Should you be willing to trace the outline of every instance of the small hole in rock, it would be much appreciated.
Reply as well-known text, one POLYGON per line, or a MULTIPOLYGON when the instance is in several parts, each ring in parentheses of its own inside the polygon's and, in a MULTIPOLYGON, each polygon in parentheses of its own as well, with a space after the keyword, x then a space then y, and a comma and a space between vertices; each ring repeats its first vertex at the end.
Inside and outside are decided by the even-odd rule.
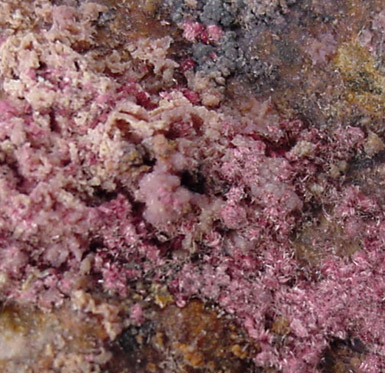
POLYGON ((205 193, 205 179, 203 175, 199 172, 197 172, 183 171, 181 175, 181 185, 183 186, 194 193, 203 194, 205 193))

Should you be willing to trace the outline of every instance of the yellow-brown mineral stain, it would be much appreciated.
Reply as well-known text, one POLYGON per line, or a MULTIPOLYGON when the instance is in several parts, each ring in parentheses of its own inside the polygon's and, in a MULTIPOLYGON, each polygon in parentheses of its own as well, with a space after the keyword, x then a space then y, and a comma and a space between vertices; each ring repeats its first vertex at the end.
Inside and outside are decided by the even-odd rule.
POLYGON ((376 63, 370 54, 368 50, 363 47, 354 40, 350 42, 341 44, 337 52, 335 59, 335 63, 342 77, 346 87, 346 97, 349 102, 363 106, 369 112, 378 116, 383 116, 385 113, 385 75, 377 68, 376 63))
POLYGON ((352 255, 361 248, 360 240, 358 238, 354 239, 346 237, 343 226, 340 225, 333 216, 326 213, 322 213, 316 222, 310 225, 305 227, 294 242, 296 252, 296 256, 299 260, 311 265, 318 265, 322 259, 332 252, 332 253, 341 257, 348 257, 352 255))

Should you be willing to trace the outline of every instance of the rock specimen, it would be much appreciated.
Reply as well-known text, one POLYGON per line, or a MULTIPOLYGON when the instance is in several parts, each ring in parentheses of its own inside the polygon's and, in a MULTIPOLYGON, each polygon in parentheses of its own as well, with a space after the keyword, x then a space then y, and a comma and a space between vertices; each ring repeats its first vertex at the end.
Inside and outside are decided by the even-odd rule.
POLYGON ((385 369, 385 284, 385 227, 383 181, 383 148, 384 79, 383 58, 384 12, 379 1, 342 1, 337 9, 333 2, 305 1, 113 1, 87 2, 38 0, 21 4, 15 0, 5 0, 0 6, 0 293, 4 306, 0 321, 2 332, 0 363, 4 371, 143 372, 307 372, 346 369, 376 373, 385 369))

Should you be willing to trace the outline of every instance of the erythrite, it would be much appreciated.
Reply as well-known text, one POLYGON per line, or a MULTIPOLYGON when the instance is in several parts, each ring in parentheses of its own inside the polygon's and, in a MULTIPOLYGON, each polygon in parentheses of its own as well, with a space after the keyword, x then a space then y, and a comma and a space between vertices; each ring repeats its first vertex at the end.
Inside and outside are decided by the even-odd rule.
MULTIPOLYGON (((127 323, 119 324, 117 303, 101 306, 86 293, 126 300, 145 282, 166 288, 177 306, 184 307, 194 298, 216 305, 244 328, 255 345, 254 365, 264 368, 271 367, 287 373, 316 371, 323 352, 334 338, 359 340, 367 350, 359 368, 365 372, 380 372, 384 367, 385 341, 384 286, 385 264, 385 232, 384 201, 369 189, 344 180, 348 166, 361 154, 375 155, 383 146, 381 139, 357 125, 312 126, 304 120, 283 118, 268 100, 244 96, 237 106, 226 100, 219 76, 195 70, 196 63, 190 56, 178 63, 171 58, 172 37, 148 38, 141 36, 134 42, 127 42, 122 50, 112 50, 102 58, 91 48, 98 21, 107 8, 87 2, 77 8, 40 1, 28 8, 37 28, 34 32, 20 26, 3 28, 0 47, 1 99, 0 104, 0 290, 2 299, 45 309, 57 308, 69 301, 77 309, 98 314, 104 320, 109 340, 114 340, 127 323)), ((224 31, 212 20, 206 24, 189 20, 180 24, 183 39, 215 48, 224 39, 224 31)), ((317 38, 308 38, 304 46, 313 66, 325 64, 336 53, 337 42, 329 32, 317 38)), ((150 316, 134 299, 128 323, 142 325, 150 316)), ((383 26, 382 13, 372 21, 375 29, 383 26)), ((268 5, 263 2, 254 10, 262 12, 268 5)))

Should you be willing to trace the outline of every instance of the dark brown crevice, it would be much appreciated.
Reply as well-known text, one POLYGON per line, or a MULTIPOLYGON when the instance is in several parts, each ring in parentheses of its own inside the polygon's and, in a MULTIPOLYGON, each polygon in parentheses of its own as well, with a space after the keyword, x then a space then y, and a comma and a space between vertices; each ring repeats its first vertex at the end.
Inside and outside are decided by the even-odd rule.
POLYGON ((318 367, 321 373, 336 373, 345 372, 358 373, 360 372, 359 368, 360 362, 364 359, 367 349, 363 342, 358 337, 355 337, 344 340, 339 338, 332 338, 330 344, 324 351, 320 360, 318 367))
POLYGON ((186 170, 182 172, 181 177, 181 185, 192 192, 200 194, 204 194, 206 189, 205 184, 205 178, 203 174, 201 172, 197 171, 192 171, 186 170))

